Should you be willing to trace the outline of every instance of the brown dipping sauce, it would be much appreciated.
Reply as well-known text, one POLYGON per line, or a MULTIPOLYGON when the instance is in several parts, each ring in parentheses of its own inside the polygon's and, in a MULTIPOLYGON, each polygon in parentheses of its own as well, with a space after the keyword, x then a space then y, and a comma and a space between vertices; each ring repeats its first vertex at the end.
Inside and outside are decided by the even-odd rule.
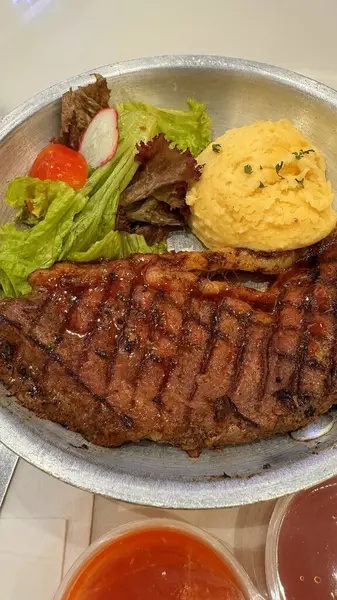
POLYGON ((234 574, 230 568, 218 554, 198 538, 174 528, 158 528, 154 529, 143 529, 123 535, 104 547, 85 564, 64 596, 64 600, 242 600, 248 600, 234 574))
POLYGON ((279 577, 284 600, 337 600, 337 477, 309 490, 298 494, 289 505, 281 526, 278 544, 278 565, 279 577))

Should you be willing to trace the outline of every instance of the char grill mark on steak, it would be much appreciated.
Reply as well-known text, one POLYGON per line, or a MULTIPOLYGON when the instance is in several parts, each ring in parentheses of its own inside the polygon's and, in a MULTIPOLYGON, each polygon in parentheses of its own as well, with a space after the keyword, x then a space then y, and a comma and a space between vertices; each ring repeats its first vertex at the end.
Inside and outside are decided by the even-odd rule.
POLYGON ((231 381, 235 371, 235 357, 242 331, 241 315, 232 310, 230 298, 224 298, 218 315, 214 318, 214 307, 212 303, 212 312, 208 317, 209 324, 216 324, 216 328, 209 326, 206 341, 208 346, 203 355, 203 367, 195 377, 195 390, 191 402, 191 415, 193 415, 193 423, 191 420, 191 429, 197 434, 194 422, 196 413, 200 415, 200 443, 205 445, 205 440, 212 437, 215 444, 221 436, 221 430, 228 427, 228 422, 219 424, 214 417, 214 401, 220 396, 229 395, 231 381), (219 331, 224 335, 218 336, 219 331))
POLYGON ((14 353, 12 345, 6 340, 0 337, 0 359, 6 363, 7 365, 10 364, 13 359, 14 353))
MULTIPOLYGON (((324 367, 329 369, 329 375, 324 378, 324 370, 318 375, 322 392, 327 397, 334 392, 334 403, 337 399, 336 390, 337 381, 335 377, 336 373, 337 347, 337 273, 336 250, 334 247, 324 259, 329 262, 334 258, 334 273, 332 282, 327 281, 324 287, 325 276, 324 261, 321 265, 321 279, 324 283, 316 285, 315 294, 315 301, 318 306, 318 316, 316 313, 316 321, 311 329, 311 333, 313 339, 309 348, 311 353, 311 357, 319 363, 320 367, 324 367)), ((303 390, 307 389, 304 383, 303 390)), ((315 382, 317 386, 317 378, 315 382)))
MULTIPOLYGON (((186 380, 186 373, 181 372, 181 364, 186 364, 185 354, 189 352, 188 345, 189 311, 190 294, 186 294, 185 303, 181 306, 177 306, 172 298, 165 298, 162 307, 162 315, 164 315, 169 306, 172 305, 181 311, 181 319, 177 328, 175 337, 164 359, 164 374, 155 396, 156 400, 156 404, 160 406, 160 432, 163 433, 166 420, 170 420, 170 429, 176 422, 180 423, 176 413, 180 414, 180 418, 181 428, 186 427, 186 413, 189 409, 187 405, 181 410, 180 408, 183 402, 183 398, 189 397, 191 393, 186 380), (166 299, 167 307, 165 304, 166 299)), ((191 378, 193 377, 192 370, 192 364, 186 366, 191 378)), ((157 344, 160 333, 157 329, 155 337, 157 344)), ((183 428, 179 434, 183 435, 183 428)))
POLYGON ((257 404, 260 400, 265 377, 264 373, 266 366, 263 361, 265 351, 264 346, 264 342, 266 338, 270 334, 269 330, 260 326, 252 325, 248 319, 244 326, 243 334, 242 349, 236 364, 236 371, 231 384, 231 391, 230 396, 238 411, 243 416, 256 424, 264 425, 262 418, 257 416, 259 412, 257 404))
MULTIPOLYGON (((130 406, 132 412, 135 408, 136 404, 138 383, 141 378, 146 367, 147 360, 150 352, 149 348, 155 339, 153 334, 159 325, 157 321, 156 306, 156 300, 158 300, 158 293, 154 292, 151 297, 148 298, 148 302, 151 302, 148 310, 140 310, 138 309, 140 317, 144 322, 144 335, 143 340, 147 340, 147 345, 144 344, 144 349, 137 341, 137 345, 139 345, 140 357, 138 363, 138 368, 136 369, 132 384, 133 384, 133 388, 130 406)), ((154 353, 153 360, 161 360, 154 353)), ((154 410, 150 403, 149 405, 150 409, 154 410)), ((143 404, 147 407, 147 402, 143 404)))
POLYGON ((99 286, 83 291, 78 301, 72 308, 67 315, 63 324, 63 329, 62 340, 57 349, 57 353, 62 357, 66 364, 74 370, 80 372, 86 352, 86 339, 90 334, 91 328, 95 325, 104 293, 104 286, 100 284, 99 286))
POLYGON ((236 418, 240 419, 247 429, 258 431, 258 425, 252 421, 251 421, 239 412, 236 406, 228 396, 222 396, 217 398, 213 402, 212 410, 213 410, 214 421, 221 427, 234 415, 236 418))
POLYGON ((67 320, 70 316, 75 303, 72 299, 72 295, 62 288, 56 288, 50 295, 46 295, 45 301, 41 307, 40 312, 37 312, 37 318, 33 324, 31 330, 32 335, 43 342, 47 346, 52 348, 57 344, 62 343, 63 334, 66 328, 67 320), (51 321, 53 324, 53 329, 50 328, 51 321))
POLYGON ((132 295, 127 315, 126 326, 123 330, 123 332, 118 338, 114 363, 107 394, 109 402, 121 406, 124 412, 129 414, 132 408, 132 401, 134 393, 134 388, 145 351, 146 339, 148 332, 146 320, 146 316, 138 311, 134 306, 133 297, 132 295), (143 344, 139 344, 136 335, 143 339, 143 344), (134 345, 134 349, 131 353, 129 349, 134 345))
MULTIPOLYGON (((154 396, 156 406, 160 406, 160 432, 165 433, 168 429, 171 436, 180 436, 183 447, 189 443, 188 436, 190 405, 195 389, 195 380, 200 370, 208 333, 199 323, 191 312, 191 298, 197 283, 197 278, 193 276, 193 284, 190 276, 184 283, 185 295, 183 303, 181 294, 176 289, 178 280, 174 279, 171 287, 164 286, 165 294, 160 304, 164 318, 160 320, 165 322, 165 333, 161 333, 168 341, 171 337, 172 345, 168 344, 168 353, 164 362, 165 371, 160 384, 154 396), (175 335, 173 335, 175 314, 179 310, 181 318, 177 318, 177 325, 175 335)), ((159 344, 161 331, 157 331, 156 334, 159 344)))
MULTIPOLYGON (((211 306, 210 314, 208 316, 209 324, 205 329, 205 333, 207 336, 205 340, 204 348, 201 355, 201 359, 199 373, 197 373, 190 393, 186 407, 185 414, 187 429, 193 426, 193 409, 197 400, 196 399, 197 393, 199 388, 198 383, 207 370, 211 362, 212 362, 219 331, 219 322, 223 307, 223 300, 217 303, 213 302, 211 306)), ((210 400, 207 398, 205 403, 209 404, 210 400)), ((204 433, 203 431, 200 438, 204 437, 204 433)))
POLYGON ((216 422, 220 422, 224 420, 233 410, 234 406, 232 402, 228 396, 223 396, 216 398, 213 402, 214 418, 216 422))
POLYGON ((229 386, 229 390, 228 394, 230 398, 232 397, 238 384, 238 380, 240 376, 243 366, 243 358, 245 354, 246 347, 247 341, 248 325, 250 317, 249 313, 244 314, 236 317, 239 322, 240 322, 241 326, 239 336, 235 350, 236 350, 235 355, 234 366, 229 386))
POLYGON ((332 338, 331 349, 329 357, 330 372, 326 382, 326 389, 325 393, 328 394, 330 390, 337 386, 337 291, 336 294, 336 298, 334 302, 334 309, 333 313, 335 318, 333 325, 333 334, 332 338))
POLYGON ((293 332, 287 332, 284 336, 284 332, 280 326, 278 330, 279 334, 283 336, 283 343, 286 347, 282 354, 282 349, 278 349, 277 351, 281 359, 287 360, 292 363, 293 371, 291 375, 286 389, 281 388, 276 394, 276 398, 282 403, 286 403, 292 411, 297 409, 299 404, 299 390, 302 367, 307 353, 307 343, 308 339, 307 330, 307 325, 311 312, 311 302, 308 294, 310 293, 309 284, 304 284, 300 289, 301 295, 299 302, 298 310, 300 313, 300 327, 293 332))
POLYGON ((302 358, 301 339, 303 328, 306 322, 303 299, 309 290, 303 277, 299 276, 298 280, 294 280, 294 285, 288 288, 286 284, 279 297, 276 308, 276 317, 275 332, 271 342, 272 350, 269 366, 269 378, 265 390, 265 394, 261 401, 265 405, 267 418, 270 411, 274 421, 279 417, 285 416, 296 408, 297 388, 299 362, 302 358), (283 310, 293 311, 292 316, 294 323, 293 328, 284 327, 283 320, 283 310))
MULTIPOLYGON (((308 343, 310 334, 308 330, 308 322, 312 314, 313 302, 313 298, 309 295, 310 291, 307 286, 304 286, 301 304, 302 312, 303 310, 301 324, 299 341, 297 350, 294 356, 294 371, 291 380, 291 388, 293 391, 293 395, 292 400, 294 408, 298 408, 300 400, 300 385, 302 370, 307 352, 308 343)), ((316 281, 317 273, 315 269, 315 276, 312 280, 312 284, 316 281)))
POLYGON ((116 277, 112 279, 109 272, 107 273, 101 297, 101 301, 96 310, 96 319, 92 320, 90 329, 84 340, 83 354, 81 358, 81 363, 80 373, 83 380, 89 388, 93 390, 101 397, 105 397, 109 354, 114 338, 116 330, 114 322, 111 318, 112 314, 111 307, 115 301, 116 290, 118 289, 119 283, 116 277))
MULTIPOLYGON (((193 415, 192 407, 194 398, 198 388, 197 381, 197 377, 205 373, 212 358, 218 325, 219 317, 221 313, 222 305, 222 300, 217 303, 213 303, 212 310, 211 323, 207 338, 205 340, 204 346, 199 349, 200 354, 197 365, 199 366, 199 370, 195 374, 193 382, 187 398, 183 419, 186 424, 186 430, 188 430, 191 426, 193 415)), ((192 352, 196 355, 198 349, 192 346, 192 352)))
POLYGON ((210 361, 211 361, 212 355, 214 348, 215 339, 217 338, 217 334, 220 316, 222 311, 223 305, 223 301, 217 302, 219 303, 214 303, 212 317, 211 326, 209 334, 209 338, 206 344, 205 350, 202 361, 200 370, 200 374, 204 374, 206 371, 210 361))
POLYGON ((147 329, 146 335, 147 343, 143 352, 137 373, 134 382, 134 389, 132 397, 132 413, 135 420, 144 419, 148 431, 154 430, 161 431, 162 425, 162 412, 165 408, 161 394, 171 368, 171 356, 174 348, 176 352, 176 336, 172 332, 168 334, 165 317, 167 305, 163 304, 162 295, 160 291, 155 291, 147 298, 148 308, 144 313, 147 329))
POLYGON ((270 325, 266 334, 263 338, 261 342, 261 354, 260 352, 261 366, 262 373, 259 391, 259 398, 263 399, 265 395, 265 392, 268 379, 268 366, 270 362, 270 353, 272 341, 273 337, 275 333, 275 324, 273 321, 270 325))
MULTIPOLYGON (((111 294, 114 284, 108 276, 105 277, 101 287, 98 292, 98 297, 95 302, 94 305, 89 312, 91 313, 87 323, 84 327, 85 331, 83 341, 82 351, 80 355, 79 370, 85 373, 85 369, 93 339, 97 334, 101 326, 101 319, 102 321, 104 307, 108 299, 109 294, 111 294)), ((81 310, 81 304, 78 309, 81 310)))
POLYGON ((274 311, 275 319, 270 327, 267 344, 265 351, 266 361, 265 370, 263 376, 263 383, 261 384, 260 397, 260 406, 263 407, 265 403, 267 406, 265 411, 268 416, 268 410, 269 408, 270 418, 271 425, 273 418, 273 407, 270 408, 270 401, 267 400, 270 398, 270 386, 274 389, 283 385, 283 376, 281 376, 283 369, 279 362, 280 356, 275 347, 275 341, 281 329, 288 331, 293 330, 297 330, 298 326, 298 312, 296 308, 295 311, 292 315, 292 320, 290 325, 281 325, 281 320, 282 308, 285 302, 284 300, 286 293, 286 286, 282 289, 281 287, 274 311), (272 367, 274 361, 274 367, 275 371, 273 374, 272 367))
POLYGON ((177 352, 179 352, 179 341, 181 337, 183 318, 180 308, 176 307, 172 301, 166 298, 161 290, 155 292, 150 306, 147 312, 148 317, 149 337, 148 335, 149 344, 143 360, 134 392, 133 403, 135 418, 145 418, 149 431, 157 429, 159 437, 165 422, 165 417, 169 408, 165 404, 163 396, 169 378, 177 361, 177 352), (141 398, 141 410, 139 406, 139 398, 141 398))
POLYGON ((164 423, 163 417, 166 407, 162 397, 167 381, 174 364, 171 356, 178 351, 177 342, 177 333, 181 327, 182 320, 178 318, 172 323, 172 311, 175 318, 177 309, 167 302, 160 291, 156 291, 148 298, 149 308, 143 314, 147 329, 143 337, 147 340, 133 381, 134 389, 131 401, 131 410, 135 420, 144 419, 150 434, 151 428, 161 430, 164 423), (140 407, 139 397, 142 401, 140 407))
POLYGON ((128 297, 123 299, 124 323, 121 328, 117 333, 115 347, 109 366, 110 370, 107 391, 107 400, 113 405, 121 406, 123 411, 131 417, 130 413, 132 408, 134 390, 135 384, 145 350, 144 348, 148 332, 146 320, 146 314, 138 309, 135 304, 135 300, 138 292, 137 287, 131 286, 128 297), (144 344, 138 344, 138 337, 142 338, 144 344))
MULTIPOLYGON (((119 291, 116 296, 117 303, 116 301, 118 317, 116 314, 116 327, 114 345, 108 360, 106 385, 107 387, 107 396, 109 400, 111 391, 110 390, 114 384, 113 379, 118 358, 118 353, 120 349, 128 322, 128 318, 132 308, 132 296, 134 289, 131 277, 126 276, 125 281, 123 278, 123 286, 122 291, 119 291)), ((133 277, 136 276, 131 261, 130 268, 133 277)))

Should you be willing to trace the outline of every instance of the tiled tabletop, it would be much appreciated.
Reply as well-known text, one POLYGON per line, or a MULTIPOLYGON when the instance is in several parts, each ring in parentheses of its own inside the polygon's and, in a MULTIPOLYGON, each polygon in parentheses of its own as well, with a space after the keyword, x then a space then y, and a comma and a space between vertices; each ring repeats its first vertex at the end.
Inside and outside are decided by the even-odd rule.
MULTIPOLYGON (((218 54, 248 58, 289 68, 313 77, 337 88, 336 40, 337 0, 314 2, 263 0, 171 0, 167 4, 155 0, 123 2, 112 0, 0 0, 0 69, 1 75, 0 116, 37 92, 58 81, 75 74, 104 64, 141 56, 165 54, 218 54)), ((61 576, 92 539, 96 538, 110 528, 128 521, 156 516, 172 516, 172 512, 132 506, 93 496, 63 484, 20 460, 0 515, 0 566, 1 600, 22 600, 22 582, 25 582, 25 599, 49 600, 61 576)), ((263 590, 263 547, 267 523, 274 504, 266 503, 251 507, 213 511, 176 511, 173 516, 201 526, 226 542, 263 590)))

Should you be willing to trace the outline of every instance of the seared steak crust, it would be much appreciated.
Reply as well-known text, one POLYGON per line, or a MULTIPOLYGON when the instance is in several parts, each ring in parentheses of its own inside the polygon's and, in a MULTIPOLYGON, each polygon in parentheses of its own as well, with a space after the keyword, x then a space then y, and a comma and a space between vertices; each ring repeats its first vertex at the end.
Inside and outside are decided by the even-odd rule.
POLYGON ((194 454, 203 448, 252 441, 298 428, 329 409, 337 397, 336 336, 337 328, 337 242, 335 233, 317 247, 309 262, 285 272, 266 293, 209 279, 202 266, 199 271, 197 265, 207 263, 207 253, 189 257, 184 253, 160 255, 137 255, 123 260, 83 265, 61 263, 48 270, 36 272, 31 278, 34 291, 30 297, 0 301, 0 377, 6 387, 25 406, 41 417, 50 419, 80 433, 94 444, 113 446, 146 438, 179 446, 194 454))

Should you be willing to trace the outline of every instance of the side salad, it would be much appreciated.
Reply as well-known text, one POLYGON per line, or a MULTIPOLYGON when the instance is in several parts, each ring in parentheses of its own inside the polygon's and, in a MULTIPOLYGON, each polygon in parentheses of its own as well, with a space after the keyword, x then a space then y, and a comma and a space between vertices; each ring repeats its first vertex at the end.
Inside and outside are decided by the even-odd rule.
POLYGON ((195 158, 210 143, 211 123, 204 105, 192 99, 187 100, 187 111, 163 109, 139 102, 125 102, 110 108, 110 91, 104 78, 95 74, 96 81, 90 85, 67 92, 62 99, 60 136, 49 144, 37 156, 27 176, 16 178, 9 184, 4 201, 17 210, 15 222, 0 226, 0 284, 4 296, 14 297, 29 293, 31 289, 28 279, 31 273, 39 268, 47 268, 62 260, 78 262, 121 258, 133 253, 159 253, 166 250, 166 239, 169 231, 186 225, 189 210, 185 202, 188 183, 201 177, 201 169, 195 158))

